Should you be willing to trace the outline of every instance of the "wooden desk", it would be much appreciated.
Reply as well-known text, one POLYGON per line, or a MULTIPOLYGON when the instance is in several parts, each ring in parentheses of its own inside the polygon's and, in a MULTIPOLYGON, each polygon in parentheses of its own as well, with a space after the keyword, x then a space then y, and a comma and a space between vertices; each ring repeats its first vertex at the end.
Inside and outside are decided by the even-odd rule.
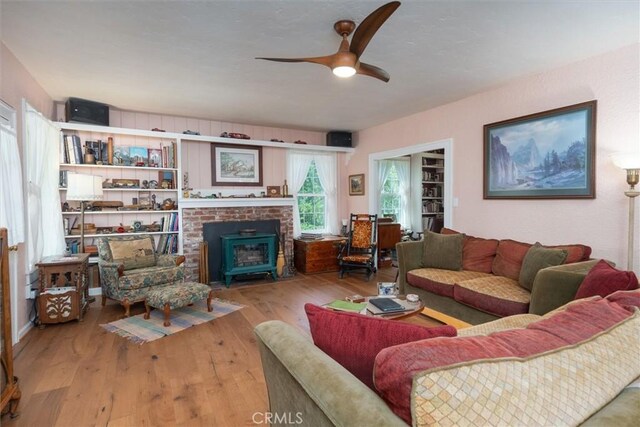
POLYGON ((88 262, 89 254, 84 253, 67 256, 57 256, 47 257, 35 265, 39 268, 40 286, 38 298, 38 316, 41 325, 65 322, 76 319, 82 322, 84 313, 88 308, 88 262))
POLYGON ((339 271, 339 265, 337 257, 339 250, 338 243, 347 239, 339 236, 327 236, 320 240, 310 240, 294 239, 294 263, 296 270, 306 274, 310 274, 331 271, 339 271))
POLYGON ((391 250, 395 249, 395 244, 401 241, 401 226, 399 223, 379 222, 378 225, 378 268, 386 267, 390 267, 392 262, 390 254, 391 250))

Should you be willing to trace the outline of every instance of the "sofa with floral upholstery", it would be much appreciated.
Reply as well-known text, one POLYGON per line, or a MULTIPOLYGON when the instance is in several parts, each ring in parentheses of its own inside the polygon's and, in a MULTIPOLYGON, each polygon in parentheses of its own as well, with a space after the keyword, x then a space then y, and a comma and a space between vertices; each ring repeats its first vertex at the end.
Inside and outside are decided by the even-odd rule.
POLYGON ((475 237, 444 228, 441 234, 426 232, 422 241, 401 242, 396 245, 398 261, 398 284, 401 294, 417 293, 428 307, 472 324, 484 323, 506 316, 529 313, 542 315, 572 300, 584 276, 596 261, 590 260, 591 247, 580 244, 548 246, 505 239, 501 240, 475 237))
POLYGON ((129 317, 131 304, 145 300, 148 291, 158 287, 183 282, 184 276, 184 256, 163 254, 157 254, 154 240, 152 235, 131 235, 129 236, 106 237, 98 239, 99 267, 102 295, 102 305, 104 306, 108 297, 119 302, 125 307, 125 316, 129 317))
MULTIPOLYGON (((522 314, 459 330, 457 337, 435 332, 426 340, 424 334, 416 334, 414 340, 384 348, 370 362, 372 366, 370 386, 361 380, 358 373, 338 362, 340 355, 345 361, 345 351, 352 353, 352 359, 363 359, 359 352, 362 343, 331 350, 314 344, 318 340, 312 328, 313 342, 297 328, 280 321, 266 321, 255 328, 267 385, 272 425, 286 425, 294 420, 297 424, 319 426, 429 426, 433 425, 604 426, 635 426, 640 418, 640 360, 637 356, 640 340, 640 290, 617 292, 605 298, 595 296, 574 301, 545 315, 522 314)), ((324 317, 345 316, 346 320, 318 325, 320 330, 330 327, 337 338, 343 333, 370 336, 373 328, 388 332, 398 321, 373 319, 356 314, 329 314, 324 317), (358 331, 348 331, 355 323, 358 331)))

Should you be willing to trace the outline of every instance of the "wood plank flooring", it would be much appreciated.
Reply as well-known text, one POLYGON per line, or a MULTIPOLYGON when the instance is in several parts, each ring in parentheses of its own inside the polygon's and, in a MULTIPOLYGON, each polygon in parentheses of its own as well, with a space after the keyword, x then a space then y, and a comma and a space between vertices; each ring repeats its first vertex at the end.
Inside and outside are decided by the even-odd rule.
MULTIPOLYGON (((394 281, 395 269, 382 269, 369 283, 356 273, 339 280, 336 272, 313 275, 297 275, 293 278, 277 282, 265 281, 255 285, 216 291, 214 296, 244 304, 245 308, 216 320, 140 346, 99 327, 124 315, 121 306, 111 302, 104 308, 94 301, 82 324, 75 321, 31 330, 15 349, 15 370, 22 392, 19 408, 20 417, 11 421, 7 415, 1 421, 3 426, 243 426, 253 425, 253 413, 268 411, 267 393, 253 328, 265 320, 279 319, 295 326, 308 335, 308 325, 303 307, 306 302, 321 304, 356 293, 364 295, 376 294, 376 281, 394 281)), ((413 316, 407 322, 431 325, 435 323, 421 316, 413 316)), ((144 307, 139 303, 132 308, 132 314, 140 314, 144 307)))

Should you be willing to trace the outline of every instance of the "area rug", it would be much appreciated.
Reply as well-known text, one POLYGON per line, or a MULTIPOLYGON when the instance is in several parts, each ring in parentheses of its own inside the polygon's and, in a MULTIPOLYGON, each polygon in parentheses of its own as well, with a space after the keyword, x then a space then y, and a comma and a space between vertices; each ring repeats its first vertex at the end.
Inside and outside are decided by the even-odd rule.
POLYGON ((243 308, 245 306, 231 302, 215 298, 212 301, 213 312, 207 312, 206 301, 200 301, 191 306, 184 307, 171 311, 171 325, 167 327, 163 326, 164 315, 162 310, 152 310, 148 320, 143 319, 144 313, 101 325, 107 331, 115 333, 136 343, 141 344, 174 334, 192 326, 204 323, 221 317, 243 308))

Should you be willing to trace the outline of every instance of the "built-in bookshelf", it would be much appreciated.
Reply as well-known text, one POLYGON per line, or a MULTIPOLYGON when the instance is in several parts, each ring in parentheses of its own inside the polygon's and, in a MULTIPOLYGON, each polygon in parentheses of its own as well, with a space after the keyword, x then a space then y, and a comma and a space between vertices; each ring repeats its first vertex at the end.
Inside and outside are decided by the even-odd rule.
POLYGON ((158 253, 178 253, 179 212, 176 206, 179 196, 179 140, 158 132, 143 132, 98 126, 81 125, 70 123, 59 123, 63 134, 60 147, 60 172, 59 189, 63 212, 65 238, 71 252, 77 251, 79 240, 80 202, 66 200, 68 173, 77 173, 98 176, 103 180, 103 202, 112 202, 107 207, 89 203, 85 213, 85 248, 95 245, 95 238, 118 235, 143 234, 154 236, 158 253))
POLYGON ((415 228, 420 227, 419 231, 426 230, 437 232, 441 230, 444 224, 444 217, 445 161, 444 150, 436 150, 417 154, 412 156, 412 181, 417 184, 413 192, 414 204, 417 216, 420 220, 416 226, 417 217, 413 226, 415 228))

